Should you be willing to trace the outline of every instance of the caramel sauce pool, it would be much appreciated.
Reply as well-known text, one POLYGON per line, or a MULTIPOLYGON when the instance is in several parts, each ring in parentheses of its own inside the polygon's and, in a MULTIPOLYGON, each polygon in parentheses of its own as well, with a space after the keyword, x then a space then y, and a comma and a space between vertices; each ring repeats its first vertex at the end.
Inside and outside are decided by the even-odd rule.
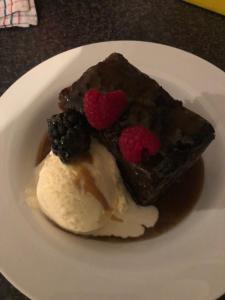
POLYGON ((39 146, 36 159, 35 163, 36 167, 39 163, 41 163, 49 153, 51 149, 51 145, 50 140, 47 134, 45 134, 39 146))
POLYGON ((164 196, 163 194, 156 202, 155 205, 159 211, 159 218, 155 226, 155 227, 146 230, 146 232, 143 238, 155 237, 167 231, 179 223, 190 213, 197 202, 201 194, 203 188, 204 180, 204 164, 202 158, 201 158, 180 178, 178 182, 174 183, 166 192, 164 196))
MULTIPOLYGON (((167 190, 165 194, 158 199, 155 204, 159 211, 159 218, 155 227, 146 230, 145 234, 138 239, 147 239, 155 237, 160 235, 166 232, 182 221, 190 213, 197 202, 201 194, 204 182, 204 164, 202 159, 199 159, 182 177, 167 190)), ((39 146, 37 155, 36 164, 37 165, 45 158, 50 151, 50 142, 46 134, 39 146)), ((97 238, 102 240, 119 241, 123 241, 122 239, 118 238, 113 238, 97 238)), ((91 162, 92 157, 86 157, 86 156, 81 159, 91 162)), ((133 238, 124 240, 125 241, 133 241, 138 240, 133 238)))

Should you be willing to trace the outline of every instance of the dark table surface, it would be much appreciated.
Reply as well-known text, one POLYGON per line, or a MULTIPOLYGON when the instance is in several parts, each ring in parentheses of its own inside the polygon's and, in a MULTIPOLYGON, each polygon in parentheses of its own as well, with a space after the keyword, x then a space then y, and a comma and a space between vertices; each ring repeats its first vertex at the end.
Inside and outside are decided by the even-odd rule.
MULTIPOLYGON (((23 74, 36 65, 50 57, 63 51, 82 45, 95 42, 114 40, 138 40, 156 42, 165 44, 180 48, 193 53, 211 62, 225 71, 225 17, 185 3, 180 0, 60 0, 49 1, 42 0, 35 0, 39 21, 38 26, 25 29, 18 28, 0 29, 0 95, 17 79, 23 74)), ((4 277, 0 275, 0 300, 27 299, 10 284, 4 277)))

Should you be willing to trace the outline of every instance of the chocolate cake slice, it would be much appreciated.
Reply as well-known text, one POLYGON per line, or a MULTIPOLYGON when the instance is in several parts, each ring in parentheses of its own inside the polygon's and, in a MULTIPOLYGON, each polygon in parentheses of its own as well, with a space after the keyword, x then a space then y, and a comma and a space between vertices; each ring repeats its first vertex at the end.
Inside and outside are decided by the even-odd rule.
POLYGON ((124 180, 136 202, 142 205, 148 205, 154 202, 157 198, 163 192, 188 169, 195 163, 209 144, 214 138, 214 129, 210 123, 197 114, 184 107, 182 102, 174 99, 154 80, 130 64, 121 54, 113 53, 105 60, 90 68, 71 86, 61 91, 59 98, 59 105, 64 111, 71 107, 83 113, 83 98, 86 92, 91 88, 95 88, 102 92, 106 92, 121 89, 128 95, 129 107, 117 122, 109 129, 98 131, 93 130, 93 134, 115 157, 124 180), (141 164, 133 164, 126 161, 121 154, 118 147, 118 139, 122 130, 129 126, 138 124, 143 125, 156 133, 160 139, 161 143, 161 148, 158 154, 151 156, 145 155, 141 164))

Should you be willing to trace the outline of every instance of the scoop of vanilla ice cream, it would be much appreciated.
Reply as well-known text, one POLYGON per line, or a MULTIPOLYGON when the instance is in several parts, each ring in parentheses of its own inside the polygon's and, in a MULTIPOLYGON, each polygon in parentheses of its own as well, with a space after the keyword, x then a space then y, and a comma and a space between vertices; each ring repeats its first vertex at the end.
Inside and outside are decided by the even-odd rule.
POLYGON ((33 200, 28 203, 36 203, 36 198, 40 208, 48 218, 64 229, 75 233, 84 234, 95 236, 112 236, 125 238, 130 237, 137 237, 143 235, 146 228, 153 227, 158 219, 158 210, 155 206, 144 207, 138 206, 133 200, 124 185, 114 158, 105 147, 96 141, 92 141, 89 153, 84 156, 79 158, 71 164, 63 164, 60 159, 51 152, 43 162, 36 168, 37 182, 29 188, 28 198, 33 200))
POLYGON ((51 153, 46 158, 40 171, 37 186, 37 196, 40 207, 44 214, 61 227, 69 231, 76 233, 88 233, 104 227, 110 218, 115 215, 122 215, 128 210, 128 202, 129 196, 123 184, 120 174, 113 156, 101 145, 93 140, 89 154, 77 159, 73 164, 63 164, 58 157, 51 153))

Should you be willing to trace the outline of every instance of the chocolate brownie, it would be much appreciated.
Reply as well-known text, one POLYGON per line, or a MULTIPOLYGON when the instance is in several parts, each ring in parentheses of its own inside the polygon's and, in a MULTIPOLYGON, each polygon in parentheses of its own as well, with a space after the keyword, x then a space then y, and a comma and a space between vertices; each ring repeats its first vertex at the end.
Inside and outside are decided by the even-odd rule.
POLYGON ((128 62, 121 54, 113 53, 108 58, 87 70, 81 77, 69 87, 62 90, 59 96, 59 106, 64 110, 74 108, 83 114, 83 98, 86 92, 91 88, 95 88, 102 92, 106 92, 121 89, 128 95, 129 107, 117 122, 109 129, 98 131, 93 130, 93 134, 100 142, 106 146, 116 159, 123 178, 135 201, 139 204, 144 205, 148 205, 154 202, 157 198, 163 192, 188 169, 196 162, 209 144, 214 138, 215 134, 212 125, 206 120, 197 114, 184 107, 181 101, 176 100, 168 93, 154 80, 140 71, 128 62), (148 128, 157 134, 161 142, 161 148, 158 154, 154 156, 145 155, 141 164, 133 164, 126 161, 121 154, 118 147, 118 139, 122 130, 127 126, 141 124, 148 128))

